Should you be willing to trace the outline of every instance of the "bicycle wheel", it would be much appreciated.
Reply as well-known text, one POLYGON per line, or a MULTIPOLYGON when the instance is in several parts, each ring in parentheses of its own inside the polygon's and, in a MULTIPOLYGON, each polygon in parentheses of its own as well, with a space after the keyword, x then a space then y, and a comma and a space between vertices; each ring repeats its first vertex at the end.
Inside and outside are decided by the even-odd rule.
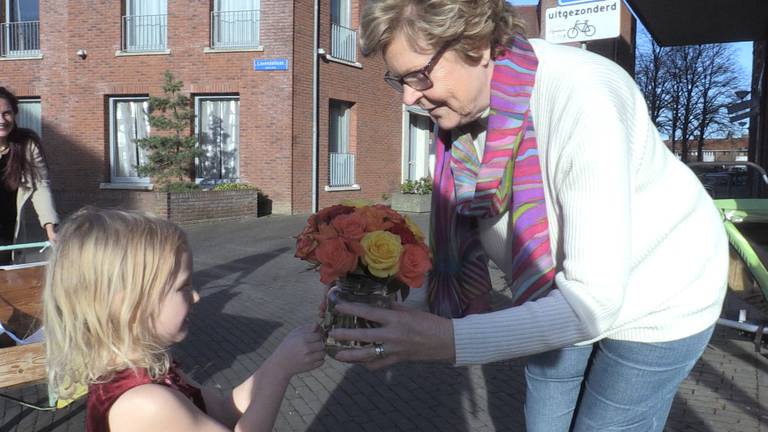
POLYGON ((575 39, 578 34, 578 30, 575 28, 570 28, 567 32, 567 37, 571 39, 575 39))
POLYGON ((589 25, 587 25, 585 30, 585 34, 589 37, 593 36, 596 32, 596 30, 595 26, 589 25))

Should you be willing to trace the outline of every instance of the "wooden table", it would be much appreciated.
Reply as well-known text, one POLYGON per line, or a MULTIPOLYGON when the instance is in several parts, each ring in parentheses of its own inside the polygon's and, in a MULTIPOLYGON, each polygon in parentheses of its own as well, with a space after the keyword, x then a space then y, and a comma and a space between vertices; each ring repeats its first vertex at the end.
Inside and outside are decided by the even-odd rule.
MULTIPOLYGON (((0 322, 22 340, 40 327, 42 315, 42 290, 44 282, 44 265, 10 270, 0 270, 0 322)), ((45 355, 42 343, 34 343, 26 345, 0 348, 0 388, 39 382, 45 379, 46 374, 45 363, 45 355)))

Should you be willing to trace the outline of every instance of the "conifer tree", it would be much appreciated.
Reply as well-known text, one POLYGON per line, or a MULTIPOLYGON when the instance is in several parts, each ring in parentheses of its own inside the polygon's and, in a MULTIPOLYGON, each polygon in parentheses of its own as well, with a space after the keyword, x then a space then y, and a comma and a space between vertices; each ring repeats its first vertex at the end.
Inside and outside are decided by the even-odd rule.
POLYGON ((194 159, 203 153, 196 145, 197 140, 193 133, 192 123, 195 117, 189 97, 181 93, 183 82, 176 79, 170 71, 164 73, 163 97, 151 96, 149 100, 149 123, 153 130, 161 133, 155 135, 136 140, 137 145, 147 153, 147 164, 137 167, 140 175, 150 176, 155 184, 159 184, 159 190, 169 190, 175 182, 192 186, 194 177, 194 159))

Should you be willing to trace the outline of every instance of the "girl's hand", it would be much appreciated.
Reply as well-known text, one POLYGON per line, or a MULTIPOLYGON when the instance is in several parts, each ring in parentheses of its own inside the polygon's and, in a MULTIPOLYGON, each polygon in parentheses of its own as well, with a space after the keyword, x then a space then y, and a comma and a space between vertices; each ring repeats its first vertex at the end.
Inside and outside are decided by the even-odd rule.
POLYGON ((273 363, 283 370, 289 377, 299 373, 314 369, 322 365, 325 357, 324 346, 317 324, 310 324, 297 328, 290 332, 283 340, 271 357, 276 361, 273 363))
POLYGON ((330 332, 330 336, 337 340, 372 342, 380 345, 383 353, 377 354, 375 347, 340 351, 336 356, 336 360, 348 362, 365 362, 370 369, 376 369, 402 361, 455 361, 455 353, 453 327, 451 320, 393 303, 392 310, 377 308, 362 304, 343 302, 335 306, 337 312, 361 317, 381 324, 380 328, 358 329, 335 329, 330 332))
POLYGON ((56 243, 56 238, 55 227, 53 224, 49 223, 44 225, 44 229, 45 228, 48 240, 52 243, 56 243))

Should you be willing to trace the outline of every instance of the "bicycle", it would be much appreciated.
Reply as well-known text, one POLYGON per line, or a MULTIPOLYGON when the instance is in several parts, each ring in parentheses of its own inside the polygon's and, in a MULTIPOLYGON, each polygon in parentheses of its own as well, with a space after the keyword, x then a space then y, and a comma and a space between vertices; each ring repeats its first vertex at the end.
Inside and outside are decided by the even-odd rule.
POLYGON ((578 19, 572 28, 568 29, 567 34, 568 38, 575 39, 578 35, 580 31, 589 37, 593 36, 596 32, 596 29, 594 25, 589 25, 588 20, 580 21, 578 19))

